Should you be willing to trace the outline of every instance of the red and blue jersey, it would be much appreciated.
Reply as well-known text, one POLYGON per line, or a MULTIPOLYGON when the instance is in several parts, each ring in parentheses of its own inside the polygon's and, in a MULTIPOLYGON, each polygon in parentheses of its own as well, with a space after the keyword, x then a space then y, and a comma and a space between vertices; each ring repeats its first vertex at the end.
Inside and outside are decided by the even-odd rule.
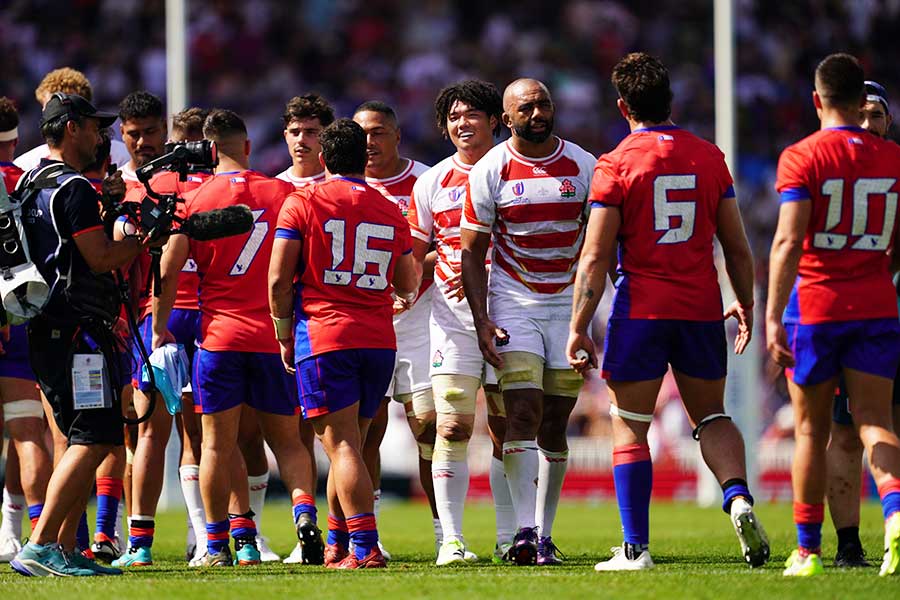
POLYGON ((7 192, 10 193, 14 191, 19 180, 24 173, 24 171, 11 162, 0 161, 0 177, 2 177, 7 192))
POLYGON ((196 263, 200 281, 199 300, 201 315, 201 346, 204 350, 273 353, 281 352, 273 335, 268 300, 268 270, 277 218, 287 195, 295 190, 289 183, 248 170, 220 173, 208 179, 198 188, 186 196, 186 215, 241 204, 247 205, 253 213, 254 223, 249 233, 203 242, 190 240, 190 253, 196 263))
POLYGON ((786 148, 779 159, 776 186, 783 202, 811 202, 811 211, 798 268, 798 275, 783 317, 785 323, 811 324, 865 319, 898 318, 896 293, 890 275, 890 255, 896 230, 900 167, 900 147, 856 127, 838 127, 823 129, 786 148))
POLYGON ((276 237, 302 241, 299 271, 295 283, 295 360, 299 362, 305 358, 336 350, 361 349, 397 349, 392 317, 392 282, 397 256, 411 252, 409 225, 396 205, 361 179, 336 177, 289 195, 279 216, 276 237))
POLYGON ((611 318, 660 319, 714 321, 723 319, 722 299, 713 258, 713 238, 716 234, 719 203, 724 198, 734 198, 733 182, 722 153, 715 145, 675 126, 661 126, 634 130, 613 151, 600 157, 595 167, 589 197, 592 207, 604 206, 617 207, 620 211, 618 282, 611 318))

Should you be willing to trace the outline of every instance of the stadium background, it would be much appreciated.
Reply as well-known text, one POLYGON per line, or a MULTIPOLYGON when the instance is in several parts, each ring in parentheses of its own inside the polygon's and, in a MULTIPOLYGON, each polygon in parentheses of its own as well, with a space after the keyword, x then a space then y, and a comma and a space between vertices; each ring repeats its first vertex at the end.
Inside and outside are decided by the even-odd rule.
MULTIPOLYGON (((432 101, 442 85, 470 76, 486 79, 501 87, 517 76, 526 75, 546 80, 557 104, 556 132, 597 155, 613 148, 628 130, 616 110, 608 73, 625 52, 640 48, 660 56, 670 69, 675 97, 672 116, 679 125, 714 140, 712 1, 661 2, 567 1, 309 0, 301 3, 264 0, 188 1, 189 104, 232 108, 246 117, 254 147, 252 167, 271 176, 291 164, 281 136, 283 104, 293 95, 318 90, 345 116, 363 100, 382 99, 397 107, 403 133, 402 154, 432 165, 453 151, 434 125, 432 101)), ((900 53, 900 0, 786 2, 741 0, 735 1, 737 129, 736 185, 755 254, 760 294, 766 289, 768 248, 778 210, 773 188, 775 164, 780 149, 818 127, 810 99, 812 73, 817 61, 832 51, 845 50, 859 57, 870 77, 884 84, 895 99, 900 91, 895 59, 900 53)), ((20 151, 39 144, 39 109, 32 92, 47 70, 63 66, 77 67, 90 77, 98 107, 113 108, 130 90, 143 89, 166 96, 164 0, 0 0, 0 94, 15 99, 20 111, 20 151)), ((755 378, 740 383, 758 388, 760 423, 749 432, 763 497, 789 497, 790 416, 782 377, 766 359, 757 334, 760 362, 755 378)), ((606 396, 603 384, 594 380, 583 395, 571 424, 572 450, 566 495, 608 495, 612 493, 606 396)), ((697 452, 673 385, 668 380, 661 394, 653 443, 657 495, 693 497, 697 452)), ((409 492, 415 468, 415 448, 400 412, 396 412, 383 449, 386 482, 399 492, 409 492)), ((490 443, 481 435, 472 449, 473 473, 485 473, 490 443)), ((472 493, 487 493, 487 478, 475 476, 472 493)))

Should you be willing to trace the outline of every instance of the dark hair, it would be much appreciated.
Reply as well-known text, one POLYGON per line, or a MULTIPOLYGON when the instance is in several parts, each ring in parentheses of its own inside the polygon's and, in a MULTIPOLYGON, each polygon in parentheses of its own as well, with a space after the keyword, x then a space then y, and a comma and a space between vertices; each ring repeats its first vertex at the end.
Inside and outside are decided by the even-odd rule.
POLYGON ((19 123, 19 116, 15 105, 13 101, 6 97, 0 97, 0 131, 9 131, 17 127, 19 123))
POLYGON ((616 91, 627 106, 629 115, 637 121, 657 123, 665 121, 671 116, 671 103, 673 96, 670 86, 668 71, 661 61, 651 55, 641 52, 629 53, 614 66, 611 79, 616 91))
POLYGON ((204 123, 209 113, 208 109, 197 107, 190 107, 174 115, 172 122, 172 129, 181 131, 187 137, 202 137, 204 123))
POLYGON ((106 161, 110 157, 111 141, 110 134, 108 128, 100 128, 99 131, 100 143, 97 147, 95 159, 91 164, 82 169, 83 172, 88 172, 97 171, 101 169, 106 161))
POLYGON ((331 174, 360 174, 364 172, 367 161, 366 147, 367 143, 366 135, 362 127, 352 120, 347 118, 342 118, 335 121, 324 129, 319 135, 321 150, 326 167, 331 174))
POLYGON ((68 122, 73 122, 83 127, 83 121, 84 117, 80 116, 71 115, 66 118, 57 118, 45 123, 42 123, 40 128, 41 134, 48 146, 52 148, 59 148, 63 141, 65 136, 66 126, 68 122))
POLYGON ((473 109, 485 112, 489 117, 494 116, 497 120, 497 124, 493 130, 494 136, 499 135, 501 127, 501 118, 503 110, 501 95, 496 87, 491 83, 479 80, 467 80, 445 87, 439 92, 434 105, 437 125, 444 135, 447 136, 447 119, 453 104, 457 101, 463 102, 473 109))
POLYGON ((846 53, 836 53, 828 56, 820 62, 815 71, 816 88, 820 96, 826 99, 830 104, 845 107, 858 107, 865 92, 865 78, 863 70, 856 58, 846 53))
POLYGON ((367 101, 359 105, 355 110, 353 114, 354 116, 359 113, 368 111, 381 113, 387 116, 392 121, 395 126, 399 126, 399 122, 396 113, 392 107, 381 101, 374 100, 372 101, 367 101))
POLYGON ((318 118, 322 126, 326 127, 334 122, 335 118, 333 109, 324 98, 317 94, 313 93, 293 97, 287 104, 283 116, 284 127, 286 127, 294 120, 318 118))
POLYGON ((243 120, 235 112, 225 109, 212 109, 207 116, 203 126, 203 134, 206 139, 218 142, 237 134, 241 134, 246 136, 247 132, 246 126, 243 120))
POLYGON ((150 117, 163 118, 164 114, 163 104, 158 97, 146 91, 141 90, 130 93, 123 99, 119 105, 119 117, 122 123, 132 119, 140 119, 150 117))

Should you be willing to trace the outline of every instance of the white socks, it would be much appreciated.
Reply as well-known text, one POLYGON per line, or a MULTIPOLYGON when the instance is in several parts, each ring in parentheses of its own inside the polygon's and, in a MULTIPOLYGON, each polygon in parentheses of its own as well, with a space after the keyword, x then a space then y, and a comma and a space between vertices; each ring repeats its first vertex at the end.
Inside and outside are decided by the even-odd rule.
POLYGON ((433 525, 435 540, 437 545, 441 544, 443 540, 443 531, 440 519, 438 518, 433 518, 433 525))
POLYGON ((552 452, 539 448, 539 471, 536 507, 536 521, 539 528, 539 534, 542 538, 551 536, 553 522, 556 514, 563 483, 567 469, 568 451, 552 452))
POLYGON ((374 500, 373 498, 373 513, 377 522, 380 510, 380 504, 382 491, 379 487, 373 491, 374 500))
POLYGON ((205 551, 206 529, 206 518, 199 483, 199 465, 184 465, 179 468, 181 486, 190 522, 193 530, 198 551, 202 547, 205 551))
POLYGON ((248 476, 249 496, 249 503, 251 511, 254 513, 254 520, 258 534, 261 535, 261 519, 265 502, 265 498, 268 485, 269 475, 268 470, 266 473, 256 476, 248 476))
POLYGON ((516 519, 509 484, 504 469, 504 464, 502 460, 492 457, 489 474, 490 485, 494 503, 496 522, 496 536, 498 544, 511 543, 516 532, 516 519))
POLYGON ((26 508, 26 500, 24 495, 12 495, 4 486, 3 490, 2 513, 2 524, 0 524, 0 534, 11 536, 18 540, 22 540, 22 523, 26 508))
POLYGON ((469 470, 467 461, 450 461, 432 460, 432 473, 436 506, 443 532, 443 539, 462 539, 463 512, 469 485, 469 470))
POLYGON ((506 442, 503 445, 503 461, 515 511, 517 528, 535 528, 535 512, 538 474, 538 455, 536 441, 528 440, 506 442))

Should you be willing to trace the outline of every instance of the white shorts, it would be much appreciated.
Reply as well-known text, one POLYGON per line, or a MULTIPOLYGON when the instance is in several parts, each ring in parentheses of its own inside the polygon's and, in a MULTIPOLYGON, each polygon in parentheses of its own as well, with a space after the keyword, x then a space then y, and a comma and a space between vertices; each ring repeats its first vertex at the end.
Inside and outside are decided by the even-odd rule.
POLYGON ((470 331, 459 328, 444 328, 435 319, 433 314, 430 323, 431 349, 430 376, 451 374, 475 377, 487 384, 496 384, 497 380, 492 366, 485 362, 478 346, 477 336, 474 330, 470 331))
POLYGON ((393 377, 386 393, 388 397, 416 392, 430 387, 429 364, 431 349, 428 325, 431 313, 431 302, 434 286, 431 286, 417 301, 410 310, 395 317, 394 323, 397 340, 397 355, 393 377))
POLYGON ((498 306, 496 301, 491 307, 491 318, 497 326, 506 330, 509 336, 509 344, 496 347, 499 353, 514 351, 530 352, 544 358, 545 368, 554 369, 571 369, 565 352, 569 331, 569 322, 571 314, 571 305, 514 307, 498 306))

